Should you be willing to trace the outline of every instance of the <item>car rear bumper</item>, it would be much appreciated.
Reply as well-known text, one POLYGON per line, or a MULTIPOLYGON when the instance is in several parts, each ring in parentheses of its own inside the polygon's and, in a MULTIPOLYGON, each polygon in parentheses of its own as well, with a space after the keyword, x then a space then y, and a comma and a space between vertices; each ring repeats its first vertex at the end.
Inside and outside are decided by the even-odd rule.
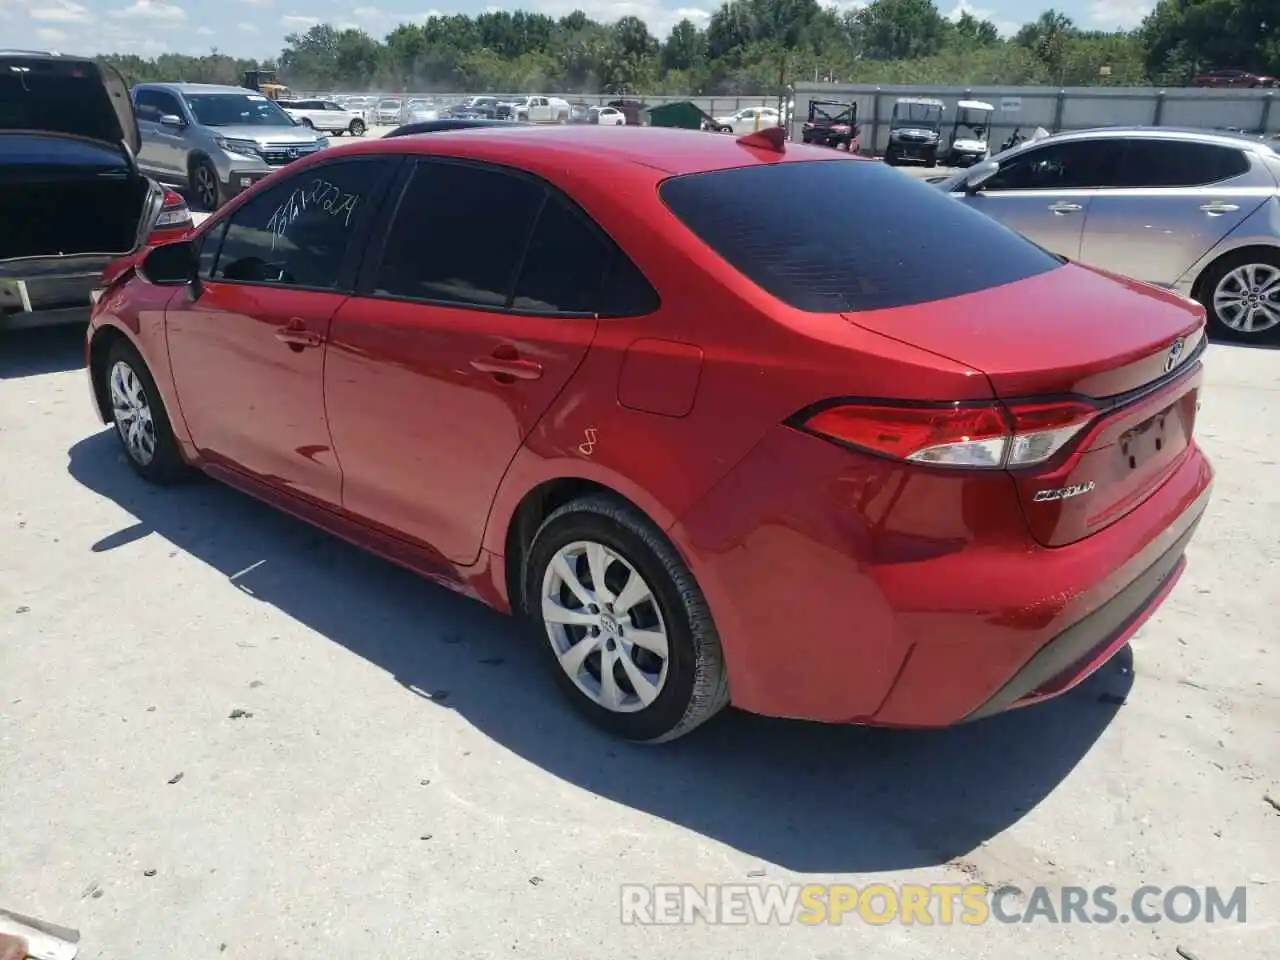
POLYGON ((1210 496, 1213 470, 1194 445, 1162 486, 1127 516, 1084 540, 1058 548, 1039 547, 1030 537, 1009 475, 973 477, 901 467, 778 427, 670 531, 706 595, 724 647, 732 701, 742 709, 772 716, 905 727, 942 727, 1066 692, 1107 661, 1157 608, 1181 572, 1183 551, 1210 496))
POLYGON ((0 326, 10 329, 81 322, 86 319, 93 292, 104 269, 123 254, 89 254, 60 258, 36 258, 13 260, 0 263, 0 326))

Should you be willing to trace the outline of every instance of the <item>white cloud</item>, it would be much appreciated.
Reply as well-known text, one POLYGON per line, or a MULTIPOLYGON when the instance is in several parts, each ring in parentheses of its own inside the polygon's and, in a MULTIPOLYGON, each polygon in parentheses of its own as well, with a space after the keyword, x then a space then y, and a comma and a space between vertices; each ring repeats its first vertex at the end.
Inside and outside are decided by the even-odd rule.
POLYGON ((184 21, 187 16, 186 11, 181 7, 167 3, 162 0, 136 0, 133 4, 127 7, 114 11, 115 16, 128 19, 143 19, 164 22, 175 22, 184 21))
POLYGON ((998 18, 992 9, 973 7, 967 0, 957 0, 955 6, 946 16, 949 20, 958 21, 965 12, 980 21, 992 21, 1001 37, 1008 37, 1016 34, 1023 24, 1019 22, 998 18))
POLYGON ((76 23, 84 23, 92 20, 92 15, 85 6, 68 0, 53 0, 45 6, 33 8, 28 11, 30 18, 39 22, 76 23))
POLYGON ((320 23, 321 21, 315 17, 299 15, 285 15, 280 18, 281 25, 292 30, 297 29, 307 29, 320 23))
POLYGON ((1092 25, 1113 29, 1130 29, 1138 26, 1151 11, 1150 4, 1125 0, 1093 0, 1089 8, 1089 20, 1092 25))
POLYGON ((238 2, 251 6, 260 7, 265 7, 273 5, 274 0, 238 0, 238 2))
POLYGON ((67 33, 61 29, 47 28, 39 28, 36 32, 36 36, 41 40, 46 42, 55 43, 60 42, 67 39, 67 33))
POLYGON ((257 33, 258 29, 254 24, 246 22, 242 22, 238 24, 239 31, 240 30, 247 33, 257 33))
POLYGON ((212 28, 205 26, 201 26, 196 29, 196 34, 202 36, 214 36, 215 32, 212 28))

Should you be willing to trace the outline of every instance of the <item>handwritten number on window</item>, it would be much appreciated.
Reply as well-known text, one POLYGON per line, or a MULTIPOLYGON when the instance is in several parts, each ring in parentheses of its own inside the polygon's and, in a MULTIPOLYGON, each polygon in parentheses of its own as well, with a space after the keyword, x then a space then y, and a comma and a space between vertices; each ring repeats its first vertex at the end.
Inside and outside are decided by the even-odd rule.
POLYGON ((350 227, 353 215, 360 200, 360 194, 344 192, 340 187, 318 177, 304 187, 296 188, 285 202, 275 209, 265 228, 272 234, 272 251, 277 250, 281 241, 298 218, 308 211, 318 211, 335 220, 341 220, 344 229, 350 227))

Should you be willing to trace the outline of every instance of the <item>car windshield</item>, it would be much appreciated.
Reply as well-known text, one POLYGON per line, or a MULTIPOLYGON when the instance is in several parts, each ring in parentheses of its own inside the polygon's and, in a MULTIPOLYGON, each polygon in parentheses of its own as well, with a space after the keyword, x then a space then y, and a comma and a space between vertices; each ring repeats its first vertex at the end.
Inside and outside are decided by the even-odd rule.
POLYGON ((884 164, 850 159, 777 163, 685 175, 665 180, 659 191, 662 201, 684 225, 746 278, 791 307, 810 312, 838 313, 888 309, 938 301, 1015 282, 1059 268, 1063 262, 993 219, 884 164), (793 216, 796 209, 824 210, 821 218, 793 216))
POLYGON ((198 124, 211 127, 234 126, 293 126, 293 121, 278 105, 262 95, 229 93, 225 94, 184 94, 187 103, 198 124))
POLYGON ((379 104, 379 108, 384 109, 396 109, 401 106, 401 102, 397 100, 384 100, 379 104))
POLYGON ((940 121, 941 111, 936 105, 916 103, 900 103, 895 105, 894 112, 894 121, 900 125, 911 124, 920 124, 928 126, 936 124, 940 121))

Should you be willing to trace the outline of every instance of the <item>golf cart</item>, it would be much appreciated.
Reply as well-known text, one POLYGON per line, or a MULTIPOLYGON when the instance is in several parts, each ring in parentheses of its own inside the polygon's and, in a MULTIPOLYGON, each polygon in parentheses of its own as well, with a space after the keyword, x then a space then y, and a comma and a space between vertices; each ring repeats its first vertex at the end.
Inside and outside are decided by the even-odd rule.
POLYGON ((967 167, 987 158, 990 154, 989 140, 991 119, 995 111, 994 106, 985 102, 973 100, 959 100, 945 162, 948 166, 967 167))
POLYGON ((831 147, 837 149, 843 149, 855 154, 859 148, 860 129, 857 123, 857 107, 855 103, 826 100, 810 100, 808 108, 808 118, 802 127, 802 139, 804 143, 831 147))
POLYGON ((937 166, 940 145, 942 120, 945 107, 942 101, 928 98, 900 98, 895 102, 892 114, 889 135, 889 143, 884 152, 884 161, 892 166, 903 162, 923 162, 928 168, 937 166))

